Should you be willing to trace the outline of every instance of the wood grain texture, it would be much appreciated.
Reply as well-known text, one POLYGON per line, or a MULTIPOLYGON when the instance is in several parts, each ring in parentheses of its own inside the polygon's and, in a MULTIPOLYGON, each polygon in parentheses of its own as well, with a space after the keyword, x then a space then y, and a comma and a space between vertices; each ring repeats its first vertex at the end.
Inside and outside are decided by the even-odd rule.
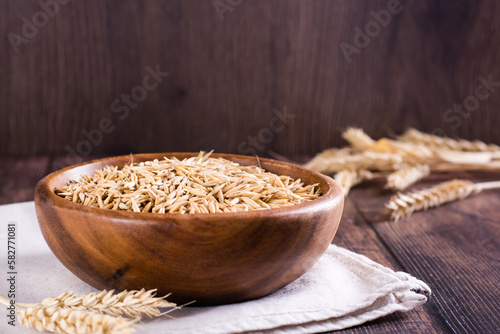
MULTIPOLYGON (((348 196, 345 203, 343 216, 333 243, 340 246, 366 256, 375 261, 396 271, 401 271, 403 268, 398 259, 390 252, 379 238, 371 223, 364 218, 358 211, 356 203, 348 196)), ((339 333, 351 334, 372 333, 420 333, 424 334, 431 333, 446 333, 447 329, 441 318, 436 317, 428 302, 421 307, 416 308, 407 313, 395 313, 368 323, 364 325, 340 331, 339 333)))
MULTIPOLYGON (((498 217, 498 205, 500 198, 498 191, 487 191, 427 212, 417 213, 397 223, 385 222, 387 217, 382 209, 383 205, 389 198, 391 194, 382 192, 382 180, 374 180, 363 187, 356 189, 351 193, 352 199, 356 202, 362 216, 368 220, 386 247, 399 262, 403 270, 424 280, 433 289, 433 295, 426 306, 445 322, 450 331, 454 333, 498 333, 500 329, 498 276, 500 278, 500 231, 498 217)), ((481 181, 500 180, 500 173, 457 173, 453 176, 433 175, 412 189, 420 189, 444 180, 458 177, 481 181)))
POLYGON ((355 46, 356 27, 363 30, 374 19, 371 13, 387 9, 390 0, 337 1, 261 0, 245 1, 224 13, 222 22, 211 1, 199 0, 140 1, 136 0, 74 1, 59 6, 59 11, 15 52, 7 37, 10 32, 23 36, 24 16, 29 22, 42 9, 37 1, 0 1, 0 35, 4 36, 0 56, 0 155, 61 154, 80 149, 80 155, 204 150, 213 149, 219 152, 249 151, 249 136, 259 138, 257 154, 264 156, 268 150, 284 154, 313 154, 325 148, 343 144, 339 132, 348 125, 362 126, 373 138, 400 132, 410 125, 429 132, 441 128, 445 134, 500 143, 500 87, 492 86, 488 97, 480 101, 476 111, 446 111, 475 93, 479 75, 500 83, 500 72, 497 65, 500 54, 500 21, 495 19, 500 13, 500 5, 494 0, 468 1, 401 1, 402 13, 392 14, 388 26, 373 31, 369 43, 351 56, 349 63, 340 48, 342 42, 355 46), (160 70, 170 74, 123 118, 125 111, 113 112, 112 103, 117 100, 123 108, 122 94, 129 95, 148 74, 147 67, 155 68, 158 63, 160 70), (82 132, 98 129, 103 118, 110 118, 113 131, 96 137, 96 143, 87 148, 82 142, 88 140, 82 132), (281 112, 285 109, 295 116, 279 131, 269 132, 275 108, 281 112))

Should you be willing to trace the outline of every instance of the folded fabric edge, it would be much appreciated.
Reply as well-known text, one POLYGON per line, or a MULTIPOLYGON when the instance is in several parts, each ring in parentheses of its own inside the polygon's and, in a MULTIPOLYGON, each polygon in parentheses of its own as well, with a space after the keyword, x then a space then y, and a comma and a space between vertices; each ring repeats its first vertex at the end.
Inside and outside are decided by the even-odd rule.
MULTIPOLYGON (((382 270, 383 274, 392 276, 394 280, 366 298, 364 303, 352 312, 342 316, 332 318, 332 308, 322 309, 303 310, 286 314, 268 314, 257 317, 232 319, 233 321, 211 327, 205 327, 198 333, 253 333, 257 321, 260 328, 255 333, 270 331, 288 333, 309 333, 318 332, 314 328, 318 327, 318 331, 329 331, 352 327, 397 311, 408 311, 426 302, 431 290, 426 283, 405 272, 396 272, 362 255, 334 245, 335 251, 339 251, 348 257, 354 258, 365 265, 369 265, 374 270, 382 270), (309 328, 305 331, 297 331, 293 328, 309 328), (357 319, 352 321, 347 319, 357 319)), ((197 328, 189 328, 183 333, 197 333, 197 328)))
POLYGON ((289 325, 265 330, 242 332, 238 333, 247 333, 256 334, 260 333, 287 334, 297 334, 316 333, 341 330, 364 324, 364 323, 378 319, 398 311, 402 312, 406 312, 424 303, 426 301, 422 301, 410 308, 400 304, 388 304, 380 308, 372 310, 360 310, 354 314, 349 314, 342 317, 318 321, 308 322, 297 325, 289 325))
POLYGON ((242 331, 239 333, 250 333, 254 334, 261 333, 269 333, 271 330, 273 334, 296 334, 315 333, 340 330, 360 325, 367 322, 386 316, 395 312, 407 312, 423 304, 427 301, 427 297, 422 294, 409 290, 406 291, 396 292, 389 295, 382 296, 369 307, 361 309, 341 317, 324 319, 324 320, 304 322, 300 324, 288 325, 256 331, 242 331), (386 304, 382 306, 373 306, 385 300, 386 304))
POLYGON ((421 294, 427 297, 428 297, 432 294, 432 290, 431 289, 426 283, 419 279, 413 276, 408 273, 400 271, 399 271, 395 273, 398 277, 399 278, 404 281, 408 281, 411 285, 411 291, 421 294))
MULTIPOLYGON (((240 319, 210 327, 204 327, 202 331, 194 328, 188 329, 182 333, 202 333, 206 334, 225 333, 265 333, 271 331, 274 333, 293 334, 304 333, 313 333, 343 329, 359 325, 364 323, 390 314, 399 311, 406 312, 425 303, 427 299, 426 295, 411 290, 415 285, 408 282, 402 282, 398 286, 390 285, 384 293, 373 294, 369 304, 343 316, 332 318, 328 316, 330 309, 303 311, 285 314, 279 314, 279 325, 276 321, 277 315, 270 315, 259 317, 255 317, 240 319), (257 323, 260 328, 259 330, 253 330, 257 323)), ((414 277, 412 281, 418 281, 414 277)))

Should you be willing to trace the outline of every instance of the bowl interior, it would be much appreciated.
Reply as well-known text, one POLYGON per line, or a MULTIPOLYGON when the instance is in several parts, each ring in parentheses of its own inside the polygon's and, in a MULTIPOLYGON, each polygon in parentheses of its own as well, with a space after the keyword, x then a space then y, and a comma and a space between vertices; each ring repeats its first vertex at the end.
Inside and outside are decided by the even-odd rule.
MULTIPOLYGON (((190 152, 175 152, 173 153, 153 153, 119 156, 95 160, 68 167, 49 175, 46 185, 53 192, 50 196, 55 202, 55 204, 66 205, 74 205, 83 209, 81 204, 75 204, 58 196, 54 192, 55 189, 65 186, 69 181, 78 180, 85 174, 91 176, 98 170, 106 166, 116 166, 120 168, 132 162, 143 162, 156 159, 160 160, 165 157, 170 158, 175 157, 180 160, 198 155, 198 153, 190 152)), ((280 175, 290 176, 294 179, 300 179, 306 184, 317 184, 321 191, 321 196, 314 201, 322 200, 325 197, 339 194, 340 190, 336 183, 330 178, 322 174, 288 163, 269 159, 246 156, 229 154, 219 154, 213 153, 211 157, 227 159, 242 165, 248 165, 259 166, 270 172, 280 175)), ((93 209, 101 211, 109 211, 111 210, 89 207, 84 208, 93 209)), ((270 210, 292 209, 298 205, 287 207, 270 210)), ((122 213, 136 214, 132 212, 118 211, 122 213)), ((307 205, 308 202, 302 203, 307 205)))

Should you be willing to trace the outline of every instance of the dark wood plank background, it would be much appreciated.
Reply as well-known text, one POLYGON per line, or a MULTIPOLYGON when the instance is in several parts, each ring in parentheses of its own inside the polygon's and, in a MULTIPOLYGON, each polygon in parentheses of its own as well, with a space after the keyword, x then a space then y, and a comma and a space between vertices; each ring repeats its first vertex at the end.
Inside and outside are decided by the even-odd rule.
POLYGON ((500 71, 497 64, 500 58, 500 4, 494 0, 469 1, 443 0, 401 1, 402 12, 392 15, 387 27, 372 28, 370 42, 347 60, 340 47, 342 42, 355 46, 356 26, 363 30, 374 19, 370 12, 387 9, 392 0, 369 1, 219 0, 227 6, 221 20, 212 0, 105 0, 73 1, 59 5, 58 12, 37 28, 38 32, 18 45, 17 54, 8 36, 15 34, 22 37, 26 20, 32 23, 42 8, 36 0, 1 0, 0 5, 0 35, 4 37, 0 53, 0 155, 66 154, 70 150, 76 150, 86 138, 81 131, 98 129, 101 119, 110 118, 114 131, 104 135, 99 144, 79 148, 86 154, 112 154, 163 151, 191 151, 214 149, 219 152, 237 152, 240 144, 270 126, 274 108, 281 111, 285 108, 296 117, 257 152, 264 156, 269 150, 282 154, 313 154, 324 148, 341 145, 340 131, 348 125, 358 125, 375 137, 399 133, 410 125, 429 132, 438 129, 448 135, 500 143, 500 87, 496 87, 469 115, 446 111, 473 94, 481 76, 500 83, 500 71), (142 83, 147 67, 157 66, 170 74, 122 120, 112 110, 111 103, 142 83))

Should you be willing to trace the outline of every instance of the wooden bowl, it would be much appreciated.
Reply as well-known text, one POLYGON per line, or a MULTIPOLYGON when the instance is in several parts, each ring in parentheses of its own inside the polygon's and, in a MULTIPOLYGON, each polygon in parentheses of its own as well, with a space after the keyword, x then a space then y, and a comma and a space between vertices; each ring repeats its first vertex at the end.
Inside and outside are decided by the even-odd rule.
MULTIPOLYGON (((36 186, 35 195, 36 213, 43 236, 56 257, 76 276, 97 289, 158 289, 159 295, 171 293, 170 300, 180 303, 196 300, 196 305, 222 304, 249 300, 270 294, 298 278, 314 265, 332 241, 338 227, 343 208, 343 194, 338 185, 329 177, 292 164, 266 159, 259 159, 261 166, 268 171, 301 179, 308 184, 318 183, 323 195, 312 201, 283 208, 231 213, 179 214, 141 213, 95 208, 73 203, 56 195, 54 189, 79 178, 83 174, 93 175, 94 171, 108 165, 122 166, 131 161, 131 155, 91 161, 62 169, 43 178, 36 186)), ((199 153, 160 153, 133 155, 133 162, 174 157, 181 159, 197 155, 199 153)), ((257 159, 253 157, 214 153, 211 157, 221 157, 246 165, 258 165, 257 159)))

